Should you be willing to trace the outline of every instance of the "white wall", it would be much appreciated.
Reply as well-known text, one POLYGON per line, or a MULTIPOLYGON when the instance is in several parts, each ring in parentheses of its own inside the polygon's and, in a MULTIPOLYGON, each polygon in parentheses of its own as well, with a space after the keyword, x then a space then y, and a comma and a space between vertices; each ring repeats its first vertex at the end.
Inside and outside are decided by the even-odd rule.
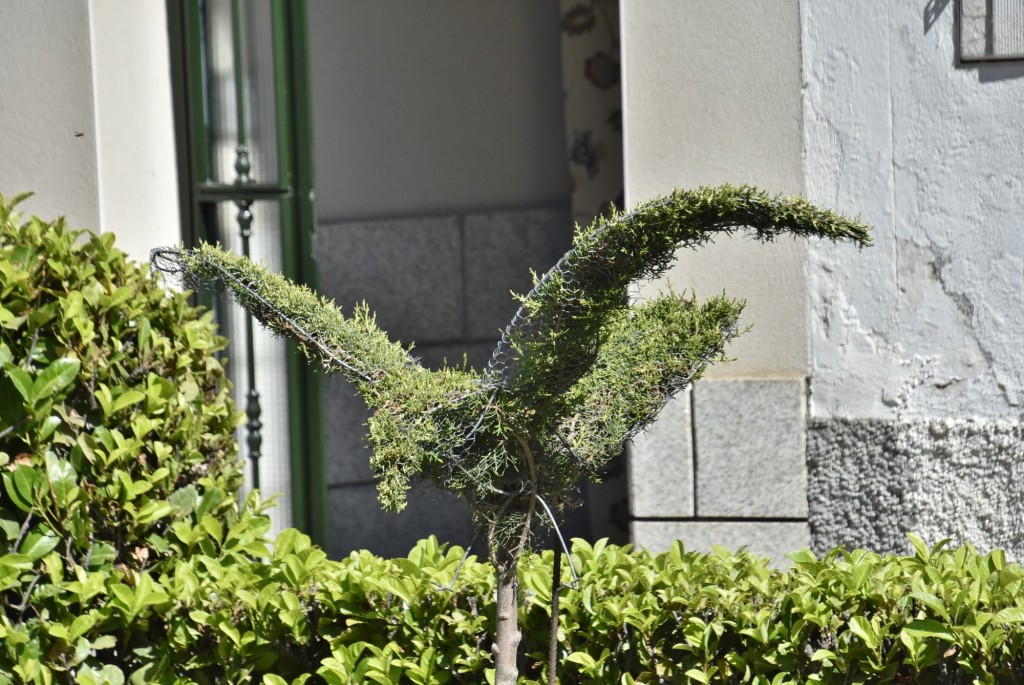
POLYGON ((117 233, 117 245, 138 260, 147 261, 152 248, 181 242, 173 107, 171 89, 166 7, 163 2, 128 0, 90 0, 89 6, 93 36, 92 51, 94 70, 100 222, 100 229, 117 233))
MULTIPOLYGON (((802 189, 799 19, 797 3, 731 1, 708 4, 692 0, 623 0, 624 59, 625 163, 627 206, 676 188, 723 183, 752 183, 774 192, 798 194, 802 189)), ((668 278, 677 291, 695 289, 702 298, 725 290, 731 295, 749 301, 742 320, 755 328, 732 344, 727 352, 738 359, 732 364, 713 367, 708 377, 804 377, 807 368, 802 241, 784 240, 767 246, 739 236, 719 239, 700 252, 682 251, 668 278)))
POLYGON ((875 246, 863 252, 814 242, 808 250, 811 392, 808 440, 809 506, 815 545, 820 551, 837 544, 887 550, 908 549, 904 533, 911 530, 933 542, 946 537, 973 543, 978 549, 1004 548, 1012 558, 1024 558, 1023 504, 1020 494, 1024 448, 1021 408, 1024 398, 1024 217, 1020 211, 1024 188, 1024 117, 1024 63, 959 64, 956 53, 955 16, 960 4, 887 3, 870 12, 847 2, 802 0, 806 186, 811 199, 861 216, 874 227, 875 246))
POLYGON ((866 12, 852 4, 807 0, 803 1, 807 182, 810 199, 857 214, 873 225, 876 246, 864 253, 817 243, 810 248, 812 389, 811 415, 896 418, 1019 416, 1024 398, 1024 217, 1020 211, 1024 188, 1024 116, 1024 64, 958 66, 954 38, 956 3, 949 5, 928 30, 916 3, 887 3, 880 11, 866 12))
POLYGON ((558 32, 558 2, 477 2, 470 0, 438 0, 428 2, 310 0, 310 20, 318 216, 329 219, 356 219, 500 208, 522 208, 565 203, 569 192, 563 128, 549 124, 562 121, 562 97, 558 32))
POLYGON ((0 192, 7 198, 24 191, 33 191, 37 194, 21 206, 21 211, 49 218, 64 214, 72 226, 97 227, 99 222, 98 187, 96 173, 96 147, 88 7, 85 0, 42 0, 38 2, 0 2, 0 24, 5 35, 0 42, 0 83, 3 91, 0 97, 0 192))
POLYGON ((5 27, 5 38, 0 43, 0 82, 5 90, 0 101, 0 128, 3 132, 0 169, 0 192, 9 197, 24 190, 37 193, 21 210, 47 219, 65 215, 71 227, 116 232, 119 246, 138 260, 147 260, 151 247, 181 242, 165 4, 158 2, 134 2, 130 0, 65 1, 46 0, 39 2, 0 2, 0 26, 5 27))

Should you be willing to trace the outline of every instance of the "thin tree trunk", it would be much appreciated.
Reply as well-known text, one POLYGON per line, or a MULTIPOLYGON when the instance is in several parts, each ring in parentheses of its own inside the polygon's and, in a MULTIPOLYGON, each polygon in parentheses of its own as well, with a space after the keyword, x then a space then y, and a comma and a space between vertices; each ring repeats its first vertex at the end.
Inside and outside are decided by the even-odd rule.
POLYGON ((518 621, 519 584, 517 570, 519 550, 498 549, 495 556, 495 566, 497 578, 497 615, 495 641, 493 648, 495 668, 495 685, 515 685, 518 677, 517 657, 521 636, 518 621))
POLYGON ((549 671, 548 681, 549 685, 557 685, 558 653, 559 601, 559 593, 561 586, 560 573, 561 557, 562 551, 555 544, 552 579, 551 617, 549 639, 549 659, 548 663, 549 671))

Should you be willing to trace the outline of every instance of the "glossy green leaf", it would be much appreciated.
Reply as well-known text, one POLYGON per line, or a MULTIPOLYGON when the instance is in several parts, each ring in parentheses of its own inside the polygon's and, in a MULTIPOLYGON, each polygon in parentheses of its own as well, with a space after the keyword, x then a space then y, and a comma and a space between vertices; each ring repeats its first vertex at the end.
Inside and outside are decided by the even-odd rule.
POLYGON ((28 373, 16 366, 11 365, 7 365, 4 370, 6 375, 11 381, 14 387, 18 392, 26 403, 31 403, 34 399, 32 378, 28 373))
POLYGON ((39 425, 39 430, 37 438, 40 442, 44 442, 50 439, 54 432, 61 424, 60 416, 52 415, 43 420, 39 425))
POLYGON ((126 390, 114 399, 109 410, 108 414, 115 414, 124 409, 140 402, 145 399, 145 395, 141 392, 137 390, 126 390))
POLYGON ((46 455, 47 475, 51 489, 58 502, 65 505, 68 503, 69 495, 77 483, 77 474, 69 460, 59 458, 53 451, 47 451, 46 455))
POLYGON ((7 495, 17 508, 24 512, 30 512, 35 505, 35 487, 40 478, 39 473, 31 467, 20 465, 12 472, 7 470, 0 475, 7 495))
POLYGON ((168 501, 174 509, 173 514, 175 518, 180 518, 186 516, 194 511, 199 498, 198 491, 194 485, 190 484, 175 491, 168 499, 168 501))
POLYGON ((19 554, 7 554, 0 556, 0 567, 21 571, 33 569, 34 563, 34 559, 26 555, 18 553, 19 554))
POLYGON ((939 638, 948 642, 954 642, 957 638, 948 625, 944 624, 932 619, 922 619, 909 622, 903 629, 904 632, 913 637, 918 638, 939 638))
POLYGON ((288 681, 281 677, 277 675, 273 674, 264 674, 262 681, 263 685, 289 685, 288 681))
POLYGON ((998 623, 1011 624, 1019 624, 1024 623, 1024 607, 1008 607, 996 612, 992 620, 998 623))
POLYGON ((21 526, 20 521, 15 519, 12 514, 7 514, 0 508, 0 534, 9 542, 14 541, 18 536, 21 526))
POLYGON ((943 602, 936 596, 930 593, 922 591, 914 591, 909 595, 931 609, 940 617, 949 620, 949 614, 943 602))
POLYGON ((79 671, 75 682, 79 685, 124 685, 125 681, 123 672, 115 666, 109 664, 97 669, 89 666, 85 666, 79 671))
POLYGON ((136 521, 141 524, 150 524, 156 521, 172 514, 175 510, 173 505, 165 501, 153 501, 140 508, 136 516, 136 521))
POLYGON ((80 360, 72 358, 62 358, 54 361, 37 376, 32 387, 32 401, 54 395, 69 386, 78 376, 81 366, 80 360))
POLYGON ((17 552, 33 560, 40 559, 54 549, 60 541, 60 538, 55 534, 47 529, 37 531, 29 532, 25 537, 21 545, 17 552))

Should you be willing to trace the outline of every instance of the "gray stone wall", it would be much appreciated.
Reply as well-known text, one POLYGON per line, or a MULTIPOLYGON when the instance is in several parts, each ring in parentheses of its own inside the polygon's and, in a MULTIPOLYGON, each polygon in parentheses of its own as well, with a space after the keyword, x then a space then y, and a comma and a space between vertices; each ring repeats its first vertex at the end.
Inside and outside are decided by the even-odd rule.
POLYGON ((911 549, 904 533, 913 532, 931 543, 950 537, 956 544, 969 542, 982 551, 1002 547, 1011 558, 1024 559, 1024 504, 1019 493, 1024 474, 1024 427, 1017 421, 973 419, 909 420, 869 420, 837 419, 813 421, 809 426, 807 452, 810 525, 813 549, 819 553, 841 544, 849 549, 863 547, 882 552, 906 553, 911 549))
POLYGON ((629 477, 633 540, 653 550, 665 549, 673 540, 682 539, 688 548, 706 550, 715 545, 733 549, 743 546, 785 564, 784 553, 809 545, 807 482, 805 466, 806 384, 798 379, 705 380, 671 402, 648 432, 636 438, 630 453, 629 477))
POLYGON ((668 406, 652 429, 636 439, 630 454, 630 496, 634 542, 652 549, 662 549, 678 538, 694 549, 747 547, 784 565, 784 553, 807 546, 820 555, 834 547, 865 548, 884 553, 910 553, 906 532, 913 532, 932 544, 949 537, 955 545, 969 542, 981 551, 1003 548, 1011 558, 1024 559, 1024 504, 1019 491, 1024 478, 1024 426, 1019 421, 994 419, 806 419, 804 383, 790 380, 703 381, 668 406))
MULTIPOLYGON (((321 221, 316 241, 322 293, 344 309, 364 299, 377 314, 377 322, 392 338, 405 344, 415 342, 414 354, 429 368, 437 368, 445 361, 458 366, 464 359, 476 370, 485 366, 502 330, 518 307, 510 292, 527 292, 532 286, 530 268, 543 273, 570 247, 572 224, 567 205, 520 210, 436 215, 362 221, 321 221)), ((365 441, 367 409, 350 384, 334 376, 326 381, 325 402, 330 528, 329 553, 337 557, 359 548, 386 555, 405 555, 419 538, 433 534, 448 542, 467 545, 473 537, 465 507, 449 495, 422 485, 413 489, 408 509, 398 515, 380 511, 365 441)))

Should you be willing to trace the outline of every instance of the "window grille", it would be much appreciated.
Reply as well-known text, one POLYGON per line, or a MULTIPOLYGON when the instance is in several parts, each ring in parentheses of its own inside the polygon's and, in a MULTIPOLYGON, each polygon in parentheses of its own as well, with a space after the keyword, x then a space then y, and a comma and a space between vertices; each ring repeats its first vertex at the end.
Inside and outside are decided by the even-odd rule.
MULTIPOLYGON (((287 0, 167 0, 179 137, 179 170, 186 243, 217 242, 297 281, 315 286, 316 273, 312 255, 313 226, 311 140, 305 1, 287 0)), ((258 488, 265 497, 279 493, 278 507, 271 510, 272 532, 295 525, 321 543, 326 522, 320 382, 289 343, 272 337, 235 305, 212 301, 223 334, 229 337, 228 370, 234 384, 236 403, 246 416, 239 430, 240 455, 247 461, 245 491, 258 488)))

